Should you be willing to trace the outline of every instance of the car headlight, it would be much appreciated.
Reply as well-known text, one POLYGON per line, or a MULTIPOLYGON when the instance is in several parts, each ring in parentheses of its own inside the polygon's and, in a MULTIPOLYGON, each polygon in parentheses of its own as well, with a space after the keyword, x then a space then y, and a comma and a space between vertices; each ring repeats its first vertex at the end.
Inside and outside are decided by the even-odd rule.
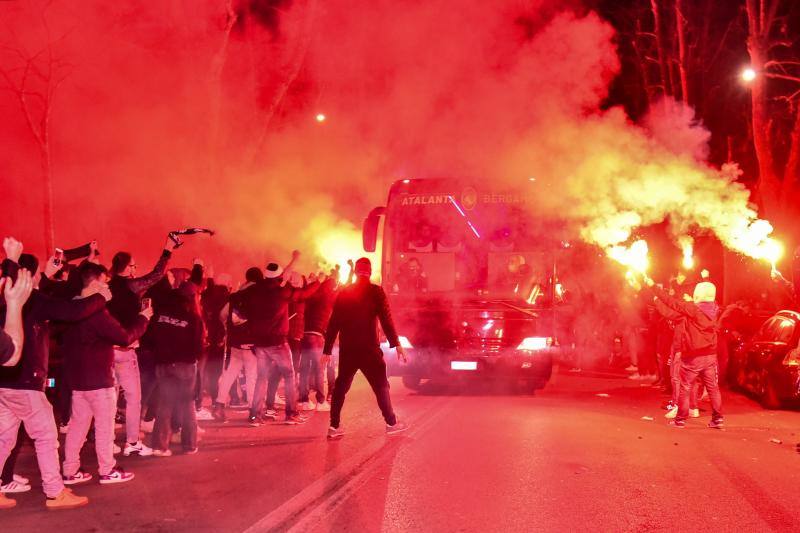
POLYGON ((538 351, 546 349, 553 345, 553 337, 527 337, 517 346, 517 350, 530 351, 538 351))
POLYGON ((798 348, 793 350, 789 351, 783 360, 783 365, 788 366, 800 366, 800 348, 798 348))

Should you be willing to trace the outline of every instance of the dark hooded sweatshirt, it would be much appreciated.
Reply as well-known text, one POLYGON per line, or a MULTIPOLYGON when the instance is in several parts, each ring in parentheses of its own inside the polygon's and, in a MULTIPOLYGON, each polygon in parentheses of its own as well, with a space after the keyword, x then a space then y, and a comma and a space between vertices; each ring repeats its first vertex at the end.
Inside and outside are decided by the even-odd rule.
POLYGON ((65 363, 64 367, 67 383, 70 389, 84 391, 114 387, 114 346, 127 346, 139 338, 146 331, 148 320, 140 314, 135 324, 129 328, 123 328, 117 320, 113 318, 107 309, 103 309, 89 317, 70 326, 63 332, 61 353, 65 363))
POLYGON ((683 347, 682 358, 687 359, 699 356, 712 355, 716 354, 718 342, 718 325, 717 321, 719 309, 715 302, 687 302, 669 295, 665 290, 655 286, 651 288, 655 297, 667 307, 680 315, 685 319, 683 333, 683 341, 679 344, 683 347))

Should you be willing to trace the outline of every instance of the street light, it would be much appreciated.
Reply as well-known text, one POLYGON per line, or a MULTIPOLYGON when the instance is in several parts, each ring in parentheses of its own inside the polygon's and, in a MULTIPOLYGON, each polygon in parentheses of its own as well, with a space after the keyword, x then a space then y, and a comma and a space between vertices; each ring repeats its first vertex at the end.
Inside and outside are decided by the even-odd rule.
POLYGON ((326 119, 326 115, 322 113, 318 113, 315 118, 316 118, 316 121, 320 123, 324 122, 326 119))
POLYGON ((742 71, 741 76, 742 80, 746 82, 750 82, 754 80, 757 76, 757 75, 756 71, 752 68, 751 67, 747 67, 742 71))

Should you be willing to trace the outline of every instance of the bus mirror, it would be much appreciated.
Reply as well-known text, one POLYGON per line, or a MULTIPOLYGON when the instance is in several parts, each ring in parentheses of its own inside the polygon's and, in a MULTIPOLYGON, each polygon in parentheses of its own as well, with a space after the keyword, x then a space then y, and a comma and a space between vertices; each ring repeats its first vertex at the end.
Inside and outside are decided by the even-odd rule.
POLYGON ((378 230, 381 216, 385 213, 385 207, 377 207, 372 210, 364 221, 363 226, 362 237, 363 247, 366 252, 375 252, 377 244, 378 230))

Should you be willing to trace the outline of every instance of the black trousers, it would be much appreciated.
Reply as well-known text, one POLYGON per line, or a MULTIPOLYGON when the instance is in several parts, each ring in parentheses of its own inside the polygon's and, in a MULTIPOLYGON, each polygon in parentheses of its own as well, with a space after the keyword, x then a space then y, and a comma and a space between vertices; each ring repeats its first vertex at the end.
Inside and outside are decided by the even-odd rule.
POLYGON ((345 397, 351 386, 356 373, 360 370, 365 376, 375 395, 385 421, 389 425, 395 425, 397 421, 392 405, 389 391, 390 387, 386 374, 386 366, 380 351, 376 354, 356 354, 340 353, 339 360, 339 369, 332 396, 331 415, 330 427, 338 428, 340 424, 341 412, 345 401, 345 397))

